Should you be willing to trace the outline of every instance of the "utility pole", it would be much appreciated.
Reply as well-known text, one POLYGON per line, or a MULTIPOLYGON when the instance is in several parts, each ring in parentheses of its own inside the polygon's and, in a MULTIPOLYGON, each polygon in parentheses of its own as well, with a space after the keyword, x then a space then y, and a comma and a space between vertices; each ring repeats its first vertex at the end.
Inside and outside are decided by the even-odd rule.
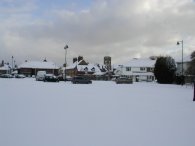
POLYGON ((180 45, 181 42, 182 48, 182 58, 181 67, 182 65, 181 69, 182 68, 181 74, 182 78, 182 86, 184 83, 185 78, 184 80, 184 75, 183 62, 183 40, 179 41, 177 41, 177 45, 180 45))
POLYGON ((66 83, 66 69, 67 63, 66 58, 68 46, 67 44, 64 48, 65 50, 65 68, 64 72, 65 76, 64 79, 66 83))
POLYGON ((13 72, 14 65, 13 61, 14 57, 12 55, 12 68, 11 72, 13 72))

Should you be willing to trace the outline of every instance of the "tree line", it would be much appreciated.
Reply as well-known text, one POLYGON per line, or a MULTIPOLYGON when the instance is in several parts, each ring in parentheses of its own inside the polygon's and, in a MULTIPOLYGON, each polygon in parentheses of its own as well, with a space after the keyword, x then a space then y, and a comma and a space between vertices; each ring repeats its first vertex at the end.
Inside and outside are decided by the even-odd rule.
MULTIPOLYGON (((177 69, 175 61, 172 57, 168 56, 161 56, 157 58, 154 69, 154 74, 156 78, 158 83, 165 84, 169 84, 175 82, 178 84, 184 84, 185 80, 185 76, 184 75, 176 76, 176 69, 177 69)), ((188 75, 195 76, 195 52, 194 50, 191 54, 191 60, 188 68, 186 72, 188 75)))

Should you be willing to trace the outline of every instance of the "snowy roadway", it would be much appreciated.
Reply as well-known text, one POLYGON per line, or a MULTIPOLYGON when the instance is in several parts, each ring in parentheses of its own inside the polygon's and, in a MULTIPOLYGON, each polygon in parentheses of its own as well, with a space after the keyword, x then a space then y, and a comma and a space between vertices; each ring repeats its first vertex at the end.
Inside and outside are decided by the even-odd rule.
POLYGON ((191 87, 172 85, 163 85, 152 83, 136 83, 129 85, 117 85, 113 82, 109 81, 108 82, 96 81, 89 85, 74 85, 69 82, 51 83, 38 82, 33 79, 0 79, 0 146, 195 146, 195 103, 192 102, 193 96, 193 88, 191 87))

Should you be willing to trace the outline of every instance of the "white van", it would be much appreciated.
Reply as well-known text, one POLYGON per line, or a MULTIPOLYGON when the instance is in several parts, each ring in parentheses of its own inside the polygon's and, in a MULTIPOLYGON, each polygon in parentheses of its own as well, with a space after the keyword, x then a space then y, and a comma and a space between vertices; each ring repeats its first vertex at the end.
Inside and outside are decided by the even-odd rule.
POLYGON ((46 74, 46 71, 38 71, 36 77, 36 81, 43 81, 46 74))

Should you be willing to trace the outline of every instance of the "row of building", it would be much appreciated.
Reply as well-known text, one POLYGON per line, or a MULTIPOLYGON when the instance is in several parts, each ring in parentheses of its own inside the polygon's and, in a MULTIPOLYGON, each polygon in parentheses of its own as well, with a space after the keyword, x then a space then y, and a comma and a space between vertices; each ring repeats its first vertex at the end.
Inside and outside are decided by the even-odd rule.
MULTIPOLYGON (((95 64, 87 63, 82 56, 77 57, 79 58, 73 58, 73 61, 71 65, 64 67, 60 67, 55 64, 55 63, 47 61, 46 59, 40 62, 41 61, 26 61, 20 65, 18 67, 15 71, 12 71, 11 67, 7 64, 3 64, 3 62, 0 66, 0 74, 10 73, 14 73, 23 74, 30 77, 36 75, 38 71, 44 70, 48 73, 54 74, 57 75, 64 75, 72 77, 75 76, 86 76, 92 79, 101 80, 109 80, 112 78, 120 76, 124 76, 133 78, 134 81, 154 81, 155 79, 153 71, 154 71, 154 66, 156 61, 156 57, 153 57, 142 59, 135 58, 121 65, 117 65, 113 66, 111 64, 111 57, 108 56, 104 57, 104 64, 95 64)), ((186 58, 183 63, 184 71, 187 70, 190 59, 186 58)), ((178 71, 177 69, 177 74, 181 74, 181 62, 178 61, 177 65, 178 71)))
POLYGON ((85 75, 95 80, 96 76, 102 76, 106 74, 107 72, 111 70, 111 57, 104 57, 104 64, 100 65, 101 64, 95 64, 87 63, 82 56, 77 57, 79 58, 73 58, 73 62, 71 65, 64 67, 60 67, 56 64, 52 62, 46 60, 46 59, 42 61, 26 61, 13 70, 8 63, 4 63, 4 60, 0 65, 0 74, 24 74, 24 75, 29 77, 36 76, 37 72, 40 71, 45 71, 49 74, 53 74, 57 76, 60 75, 66 75, 71 77, 81 75, 85 75))

